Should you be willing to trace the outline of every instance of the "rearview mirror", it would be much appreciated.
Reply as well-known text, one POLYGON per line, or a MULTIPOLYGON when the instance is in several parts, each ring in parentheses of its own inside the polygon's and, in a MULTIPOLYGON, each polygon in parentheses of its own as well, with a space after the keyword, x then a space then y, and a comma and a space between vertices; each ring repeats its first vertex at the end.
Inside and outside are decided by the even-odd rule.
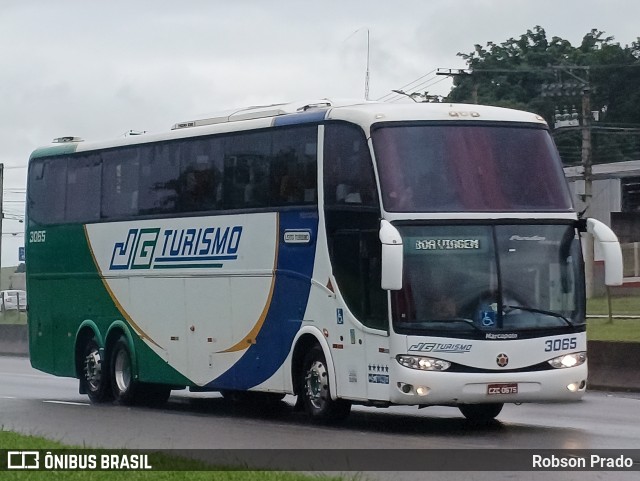
POLYGON ((594 239, 598 244, 604 260, 605 272, 605 285, 610 286, 622 285, 623 281, 623 262, 621 248, 617 237, 613 231, 605 224, 593 218, 586 219, 586 226, 587 232, 593 235, 594 239))
POLYGON ((382 261, 381 288, 387 290, 398 290, 402 289, 403 266, 403 247, 402 238, 398 230, 389 222, 385 220, 381 220, 381 225, 379 235, 380 240, 382 244, 382 261))

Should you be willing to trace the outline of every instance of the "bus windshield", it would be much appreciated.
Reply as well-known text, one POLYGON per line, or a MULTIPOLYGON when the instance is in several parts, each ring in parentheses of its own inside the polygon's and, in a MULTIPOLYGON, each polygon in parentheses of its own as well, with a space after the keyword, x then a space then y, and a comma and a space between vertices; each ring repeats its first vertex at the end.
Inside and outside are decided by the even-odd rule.
POLYGON ((381 184, 382 197, 385 210, 391 212, 485 212, 570 211, 573 207, 556 149, 547 130, 537 125, 492 123, 485 125, 472 125, 456 122, 442 123, 405 122, 379 124, 371 131, 381 184))
POLYGON ((518 330, 565 328, 584 323, 584 297, 580 243, 574 227, 567 225, 396 225, 403 238, 404 252, 404 278, 402 290, 392 292, 393 321, 396 332, 419 334, 427 330, 459 335, 463 333, 485 337, 488 333, 513 332, 518 330))

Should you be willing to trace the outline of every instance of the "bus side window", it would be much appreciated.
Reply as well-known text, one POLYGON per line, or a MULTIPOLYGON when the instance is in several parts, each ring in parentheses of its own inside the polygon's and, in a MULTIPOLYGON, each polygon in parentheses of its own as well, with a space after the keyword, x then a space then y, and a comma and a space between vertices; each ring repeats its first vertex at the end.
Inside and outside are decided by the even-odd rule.
POLYGON ((223 204, 226 209, 258 208, 269 206, 268 167, 267 159, 269 158, 271 150, 271 135, 265 132, 235 134, 226 138, 225 143, 223 194, 223 204))
POLYGON ((307 205, 314 204, 317 200, 317 127, 306 127, 298 127, 284 128, 275 132, 272 152, 270 178, 270 188, 273 206, 288 205, 307 205))
POLYGON ((71 157, 69 159, 67 173, 67 191, 65 211, 65 220, 87 223, 99 220, 100 216, 101 168, 101 158, 99 154, 90 154, 85 156, 71 157))
POLYGON ((213 144, 217 141, 213 139, 197 140, 182 148, 181 163, 181 170, 179 180, 178 210, 185 212, 194 212, 215 210, 218 206, 217 189, 221 179, 221 175, 213 165, 213 144))
POLYGON ((67 157, 58 157, 54 158, 34 161, 31 166, 29 173, 29 198, 28 198, 30 214, 34 221, 52 224, 59 223, 64 221, 67 184, 67 157))
POLYGON ((372 164, 367 143, 363 133, 357 127, 338 123, 326 125, 326 138, 331 140, 325 143, 325 203, 329 205, 334 204, 359 204, 377 207, 377 200, 375 180, 372 168, 372 164))
POLYGON ((139 149, 118 149, 102 153, 103 165, 102 183, 103 188, 101 217, 106 219, 113 218, 124 218, 138 214, 138 201, 139 149))
POLYGON ((180 167, 180 142, 172 142, 144 148, 141 153, 139 187, 140 191, 139 206, 141 214, 152 214, 168 212, 175 212, 178 196, 178 179, 180 167))

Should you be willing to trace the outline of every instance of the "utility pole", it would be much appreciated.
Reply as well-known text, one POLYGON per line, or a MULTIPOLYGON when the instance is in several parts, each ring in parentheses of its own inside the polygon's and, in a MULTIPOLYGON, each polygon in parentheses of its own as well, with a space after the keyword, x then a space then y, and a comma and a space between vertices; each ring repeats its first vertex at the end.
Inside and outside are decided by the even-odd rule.
MULTIPOLYGON (((584 187, 585 217, 589 209, 592 198, 592 154, 591 131, 591 116, 590 89, 588 82, 583 88, 582 99, 582 153, 581 158, 583 167, 584 187)), ((585 278, 586 298, 592 298, 594 291, 594 241, 593 236, 587 235, 585 241, 585 278)))
MULTIPOLYGON (((584 203, 583 216, 588 218, 592 197, 592 186, 593 180, 592 169, 591 110, 591 90, 589 76, 590 68, 586 66, 549 66, 552 70, 562 71, 579 82, 561 82, 554 84, 542 84, 542 96, 570 96, 578 94, 577 90, 579 86, 582 100, 581 139, 581 163, 583 168, 584 190, 582 197, 584 203), (574 69, 584 71, 584 78, 573 73, 574 69)), ((585 285, 586 297, 591 298, 594 293, 594 237, 588 234, 584 239, 585 285)))
MULTIPOLYGON (((468 76, 472 74, 472 71, 468 69, 448 69, 438 68, 436 74, 437 75, 441 75, 453 77, 460 76, 468 76)), ((472 103, 478 104, 478 83, 474 81, 472 85, 472 103)))

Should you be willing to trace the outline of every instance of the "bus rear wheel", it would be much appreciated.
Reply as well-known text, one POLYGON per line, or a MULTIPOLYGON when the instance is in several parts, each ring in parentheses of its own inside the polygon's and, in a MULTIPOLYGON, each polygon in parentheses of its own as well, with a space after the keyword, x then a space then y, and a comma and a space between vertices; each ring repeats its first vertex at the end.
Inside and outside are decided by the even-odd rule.
POLYGON ((303 375, 302 386, 300 394, 303 398, 303 402, 305 410, 312 420, 323 422, 339 421, 347 417, 350 412, 351 406, 350 402, 342 399, 332 400, 329 385, 329 374, 326 360, 323 352, 320 346, 315 346, 306 354, 303 364, 303 375))
POLYGON ((165 403, 170 396, 171 388, 168 386, 157 384, 143 383, 134 378, 132 356, 127 341, 125 337, 121 337, 114 345, 111 357, 111 381, 113 396, 117 403, 125 405, 136 405, 159 406, 165 403))
POLYGON ((137 383, 133 375, 133 369, 132 358, 126 338, 121 337, 114 345, 111 355, 111 378, 112 390, 115 401, 121 404, 128 405, 135 404, 137 383))
POLYGON ((80 377, 81 386, 80 391, 86 393, 92 403, 100 403, 112 400, 110 386, 109 375, 109 370, 104 358, 104 351, 102 351, 94 338, 90 338, 83 347, 82 369, 82 373, 80 377))
POLYGON ((458 406, 462 414, 470 421, 475 423, 484 424, 488 423, 494 420, 495 417, 499 415, 504 405, 503 403, 485 403, 483 404, 467 404, 458 406))

